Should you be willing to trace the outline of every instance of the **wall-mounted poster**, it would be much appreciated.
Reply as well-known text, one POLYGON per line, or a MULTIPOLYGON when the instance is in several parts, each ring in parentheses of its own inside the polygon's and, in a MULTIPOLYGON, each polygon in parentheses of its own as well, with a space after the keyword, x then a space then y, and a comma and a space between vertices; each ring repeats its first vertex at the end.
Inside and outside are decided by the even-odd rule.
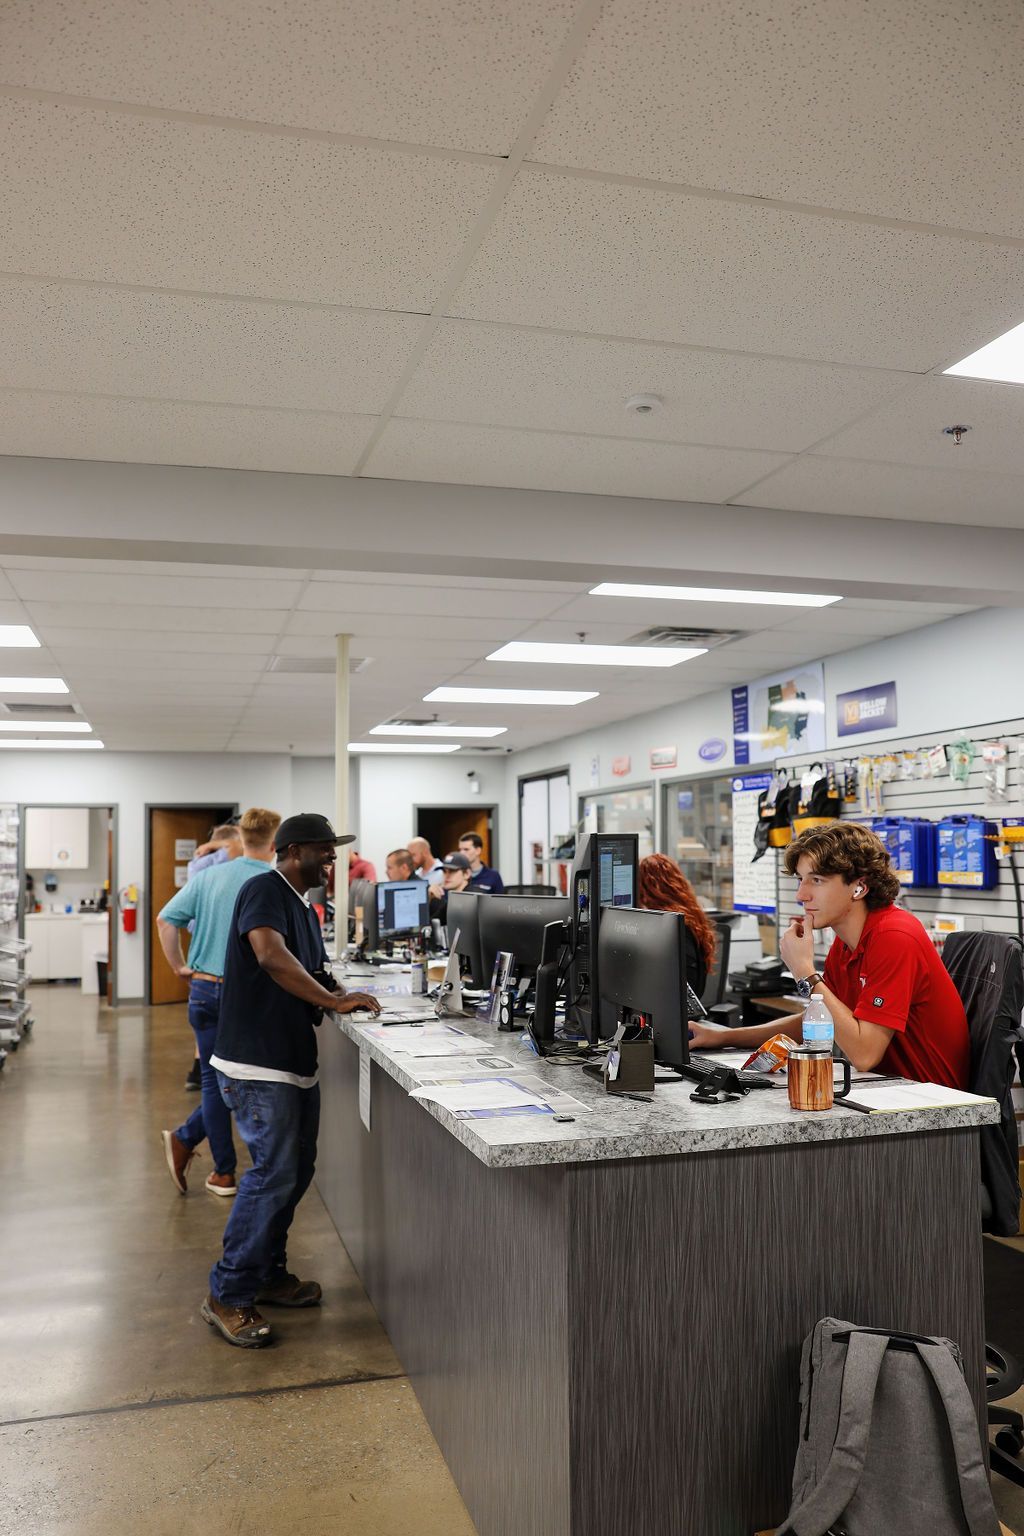
POLYGON ((825 750, 824 670, 822 663, 810 663, 765 677, 732 690, 735 763, 739 764, 767 761, 793 754, 825 750))
POLYGON ((675 768, 677 764, 677 749, 674 745, 669 747, 650 748, 649 760, 651 770, 669 768, 675 768))
POLYGON ((897 727, 896 685, 894 680, 886 683, 838 694, 836 699, 837 719, 837 732, 840 737, 897 727))
POLYGON ((769 773, 736 775, 732 781, 733 829, 733 869, 734 893, 732 905, 736 911, 773 914, 776 910, 776 858, 768 855, 754 864, 754 830, 758 820, 758 803, 760 794, 770 786, 773 776, 769 773))

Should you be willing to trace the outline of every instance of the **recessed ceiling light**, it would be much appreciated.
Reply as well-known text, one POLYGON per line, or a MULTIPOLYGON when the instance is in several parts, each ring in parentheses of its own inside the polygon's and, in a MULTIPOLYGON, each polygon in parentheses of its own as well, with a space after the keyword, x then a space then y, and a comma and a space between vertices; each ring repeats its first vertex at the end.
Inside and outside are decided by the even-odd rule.
POLYGON ((84 721, 16 719, 16 720, 0 719, 0 732, 47 732, 68 734, 73 733, 92 733, 92 726, 84 721))
POLYGON ((391 736, 485 738, 491 738, 507 732, 507 727, 480 726, 476 727, 467 726, 451 727, 433 724, 412 726, 382 725, 372 728, 369 734, 373 736, 391 736))
POLYGON ((15 693, 66 694, 70 691, 64 680, 56 677, 2 677, 0 681, 0 694, 15 693))
POLYGON ((437 688, 424 697, 424 702, 519 704, 528 705, 572 706, 599 696, 596 692, 584 691, 510 689, 479 687, 452 687, 437 688))
POLYGON ((348 751, 352 753, 400 754, 404 753, 427 754, 447 754, 460 750, 458 743, 416 742, 394 742, 390 743, 378 742, 349 742, 348 751))
POLYGON ((489 662, 501 661, 576 665, 669 668, 706 653, 706 648, 663 648, 593 644, 530 642, 520 641, 508 643, 486 657, 489 662))
POLYGON ((22 625, 0 625, 0 648, 40 648, 40 642, 30 627, 22 625))
POLYGON ((1023 322, 944 371, 946 375, 1020 384, 1024 384, 1024 324, 1023 322))
POLYGON ((590 590, 589 595, 683 601, 733 603, 741 604, 819 608, 842 600, 840 595, 813 594, 773 591, 763 591, 620 583, 603 583, 590 590))
POLYGON ((23 739, 0 740, 0 751, 21 749, 46 751, 51 750, 103 750, 105 745, 102 741, 91 738, 87 740, 45 740, 23 739))

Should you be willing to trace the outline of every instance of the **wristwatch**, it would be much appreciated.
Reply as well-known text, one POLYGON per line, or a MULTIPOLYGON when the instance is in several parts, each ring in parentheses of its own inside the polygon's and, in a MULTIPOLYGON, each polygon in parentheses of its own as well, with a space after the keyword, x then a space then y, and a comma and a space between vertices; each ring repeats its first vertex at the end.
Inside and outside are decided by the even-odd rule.
POLYGON ((814 987, 823 981, 822 975, 816 971, 804 978, 796 981, 795 990, 802 999, 809 1000, 812 995, 814 987))

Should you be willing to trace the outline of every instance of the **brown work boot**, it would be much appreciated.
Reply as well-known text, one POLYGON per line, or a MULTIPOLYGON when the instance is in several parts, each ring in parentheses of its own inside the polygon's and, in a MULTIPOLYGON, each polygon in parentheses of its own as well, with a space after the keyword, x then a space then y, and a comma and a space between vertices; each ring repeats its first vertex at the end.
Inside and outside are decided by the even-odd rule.
POLYGON ((237 1192, 237 1181, 234 1173, 221 1174, 213 1171, 205 1180, 205 1187, 209 1192, 222 1197, 233 1197, 237 1192))
POLYGON ((310 1281, 303 1282, 292 1274, 287 1273, 279 1279, 261 1286, 256 1299, 261 1303, 292 1307, 305 1307, 319 1304, 322 1298, 322 1289, 318 1283, 310 1281))
POLYGON ((263 1347, 271 1342, 272 1334, 270 1326, 253 1306, 234 1307, 220 1302, 209 1293, 200 1308, 201 1317, 211 1326, 218 1330, 229 1343, 238 1347, 251 1348, 263 1347))
POLYGON ((182 1195, 187 1194, 187 1183, 186 1176, 189 1165, 195 1154, 194 1150, 185 1146, 172 1131, 164 1130, 161 1133, 167 1165, 173 1182, 182 1195))

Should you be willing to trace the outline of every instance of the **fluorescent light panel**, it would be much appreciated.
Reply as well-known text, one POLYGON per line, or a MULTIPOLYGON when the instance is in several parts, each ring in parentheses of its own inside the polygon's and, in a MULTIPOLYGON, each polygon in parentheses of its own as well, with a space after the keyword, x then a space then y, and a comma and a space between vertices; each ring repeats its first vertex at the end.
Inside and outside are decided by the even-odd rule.
POLYGON ((415 742, 395 742, 391 743, 377 742, 349 742, 348 747, 349 753, 408 754, 444 754, 456 752, 461 749, 457 743, 415 742))
POLYGON ((603 583, 590 590, 590 595, 682 601, 819 608, 841 601, 841 595, 814 594, 772 591, 762 591, 621 583, 603 583))
POLYGON ((486 657, 487 661, 559 664, 568 665, 668 668, 706 653, 706 648, 664 648, 594 644, 533 642, 518 641, 508 643, 486 657))
POLYGON ((507 727, 480 726, 475 727, 469 726, 449 727, 438 724, 427 725, 380 725, 371 729, 370 736, 396 736, 462 738, 492 738, 507 732, 507 727))
POLYGON ((86 734, 93 732, 91 725, 84 721, 69 721, 13 719, 0 719, 0 732, 12 732, 29 733, 27 732, 69 734, 73 733, 86 734))
POLYGON ((53 677, 1 677, 0 682, 0 695, 10 693, 66 694, 70 691, 64 679, 53 677))
POLYGON ((104 742, 93 738, 88 739, 63 740, 45 739, 41 740, 23 739, 0 740, 0 751, 11 750, 104 750, 104 742))
POLYGON ((0 648, 40 648, 40 642, 30 627, 22 625, 0 625, 0 648))
POLYGON ((424 702, 465 703, 490 703, 516 705, 572 706, 599 696, 596 692, 584 691, 514 689, 450 686, 437 688, 424 697, 424 702))
POLYGON ((946 375, 981 379, 1020 384, 1024 384, 1024 322, 944 371, 946 375))

